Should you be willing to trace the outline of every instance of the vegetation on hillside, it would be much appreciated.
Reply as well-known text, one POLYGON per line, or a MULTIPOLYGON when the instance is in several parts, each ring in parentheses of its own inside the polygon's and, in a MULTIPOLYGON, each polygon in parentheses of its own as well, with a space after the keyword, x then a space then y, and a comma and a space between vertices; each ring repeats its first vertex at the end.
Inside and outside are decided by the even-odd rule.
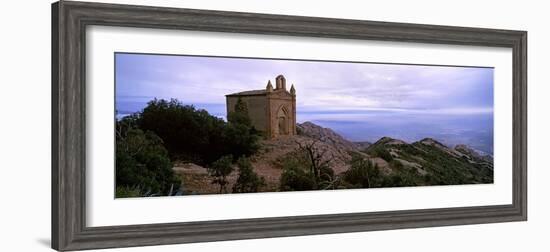
POLYGON ((232 161, 233 159, 232 155, 226 155, 214 162, 208 167, 208 171, 209 175, 213 177, 212 184, 216 184, 220 186, 219 193, 226 193, 227 191, 226 187, 228 183, 227 178, 233 171, 232 161))
POLYGON ((280 181, 280 190, 287 191, 320 190, 331 189, 335 189, 337 185, 337 180, 334 172, 330 165, 330 158, 327 157, 327 150, 319 148, 317 139, 306 143, 297 143, 298 147, 295 151, 286 156, 283 162, 283 172, 280 181))
POLYGON ((432 139, 428 139, 409 144, 405 143, 395 144, 388 144, 384 142, 377 142, 364 151, 373 157, 379 157, 388 162, 392 172, 389 176, 380 186, 384 187, 389 186, 407 186, 430 185, 447 185, 466 184, 489 183, 493 183, 493 170, 492 161, 481 161, 466 155, 462 155, 456 151, 432 139))
POLYGON ((332 171, 330 158, 312 142, 308 144, 302 144, 292 153, 281 160, 283 171, 280 181, 280 190, 288 191, 364 188, 398 187, 409 186, 444 185, 492 183, 493 179, 493 173, 492 162, 488 156, 482 157, 474 157, 464 154, 465 151, 459 152, 445 146, 432 139, 427 142, 421 141, 410 144, 401 141, 385 138, 365 149, 363 154, 356 151, 349 151, 351 158, 348 171, 335 175, 332 171), (381 159, 386 162, 388 170, 384 172, 373 160, 377 158, 381 159), (325 171, 324 176, 316 176, 316 170, 325 171))
POLYGON ((116 196, 121 197, 144 196, 168 195, 173 192, 174 186, 179 189, 180 182, 179 178, 175 176, 172 170, 172 164, 169 158, 167 150, 163 147, 163 140, 151 131, 145 131, 135 127, 135 117, 129 117, 117 122, 116 128, 116 196))
POLYGON ((368 188, 380 186, 379 185, 380 172, 378 166, 369 160, 362 157, 359 155, 356 154, 352 155, 351 166, 349 170, 344 173, 343 178, 345 188, 368 188))
MULTIPOLYGON (((116 173, 117 197, 172 195, 180 188, 180 179, 173 173, 171 160, 194 163, 207 167, 213 183, 220 186, 220 192, 227 192, 227 176, 234 170, 233 162, 242 157, 247 157, 255 153, 259 147, 258 143, 259 137, 258 132, 252 127, 245 103, 239 100, 234 112, 228 114, 228 122, 211 115, 205 110, 197 109, 193 106, 185 105, 175 99, 169 101, 161 99, 154 99, 140 112, 117 121, 117 134, 116 173)), ((246 181, 254 178, 245 168, 242 172, 244 177, 241 181, 243 185, 234 190, 238 191, 258 190, 261 181, 246 181)))
POLYGON ((238 172, 239 174, 235 184, 234 184, 232 192, 235 193, 241 193, 258 192, 261 187, 265 185, 265 179, 257 175, 254 171, 251 163, 249 159, 245 157, 242 157, 237 160, 238 172))
POLYGON ((165 145, 173 159, 187 161, 206 166, 226 155, 231 155, 236 158, 243 156, 249 156, 257 151, 259 138, 251 124, 246 111, 246 105, 239 104, 236 111, 228 115, 228 122, 209 114, 206 110, 198 109, 189 105, 184 105, 177 100, 173 99, 169 101, 156 99, 149 102, 147 106, 141 113, 137 114, 137 123, 140 129, 156 132, 164 141, 165 145))

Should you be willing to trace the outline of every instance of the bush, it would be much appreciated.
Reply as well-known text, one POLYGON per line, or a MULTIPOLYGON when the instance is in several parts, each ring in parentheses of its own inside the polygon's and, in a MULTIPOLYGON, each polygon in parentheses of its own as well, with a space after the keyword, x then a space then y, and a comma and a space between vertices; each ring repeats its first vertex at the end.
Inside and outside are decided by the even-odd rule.
POLYGON ((154 99, 148 103, 147 107, 135 116, 135 121, 139 128, 154 132, 162 138, 172 158, 193 162, 201 165, 206 166, 226 155, 230 154, 236 157, 248 156, 256 152, 258 148, 258 137, 248 118, 246 106, 242 101, 237 111, 228 115, 228 124, 219 118, 211 115, 205 110, 196 109, 192 106, 184 105, 176 99, 168 101, 154 99))
POLYGON ((294 151, 286 155, 282 162, 283 169, 283 173, 280 179, 280 190, 285 191, 320 190, 333 189, 337 187, 335 179, 335 175, 333 170, 329 164, 330 160, 326 160, 325 157, 324 152, 316 147, 315 142, 302 144, 294 151))
POLYGON ((259 176, 254 172, 251 164, 248 158, 242 157, 237 161, 237 165, 239 169, 239 176, 236 182, 233 187, 233 193, 239 193, 258 192, 259 188, 265 185, 265 179, 259 176))
POLYGON ((121 198, 138 197, 142 196, 142 193, 139 187, 118 186, 117 186, 116 189, 116 198, 121 198))
MULTIPOLYGON (((416 186, 421 184, 425 182, 426 177, 418 174, 415 168, 406 168, 399 162, 400 165, 396 165, 393 170, 393 174, 388 177, 384 178, 382 182, 382 187, 393 187, 412 186, 416 186)), ((398 161, 393 160, 396 162, 398 161)), ((394 165, 396 164, 391 164, 394 165)))
POLYGON ((228 113, 228 122, 249 126, 251 126, 251 120, 249 117, 247 104, 239 97, 236 103, 233 112, 228 113))
POLYGON ((255 153, 259 148, 258 141, 259 137, 259 133, 252 125, 248 112, 248 108, 245 102, 238 98, 233 112, 228 113, 228 124, 225 130, 225 135, 226 139, 225 143, 230 153, 237 157, 244 156, 249 156, 255 153))
POLYGON ((308 168, 304 167, 304 165, 299 163, 297 159, 287 159, 283 164, 283 172, 280 179, 280 191, 299 191, 312 190, 316 189, 315 186, 315 180, 314 175, 309 172, 308 168))
POLYGON ((394 174, 383 178, 382 183, 382 187, 397 187, 404 186, 402 177, 394 174))
MULTIPOLYGON (((169 158, 167 150, 163 147, 163 141, 157 135, 150 131, 145 132, 140 129, 134 128, 133 123, 133 118, 117 122, 116 141, 116 187, 141 188, 155 194, 160 194, 164 195, 168 194, 173 187, 179 188, 181 181, 172 170, 172 164, 169 158)), ((126 195, 135 196, 137 191, 121 189, 117 191, 117 197, 126 195)), ((144 196, 141 192, 139 196, 144 196)))
POLYGON ((379 187, 380 185, 381 176, 377 165, 373 164, 370 160, 364 158, 358 155, 352 155, 351 166, 349 170, 345 172, 343 176, 343 180, 353 188, 364 188, 379 187))
POLYGON ((383 159, 388 162, 389 162, 393 161, 393 157, 389 151, 382 146, 376 146, 372 148, 369 148, 367 152, 367 153, 377 157, 379 157, 383 159))
POLYGON ((225 127, 224 134, 224 141, 225 150, 222 152, 225 154, 230 154, 236 157, 244 156, 247 157, 257 152, 259 148, 258 141, 259 137, 251 127, 246 125, 235 123, 230 123, 225 127))
POLYGON ((320 175, 318 184, 317 188, 318 190, 333 189, 335 188, 335 183, 334 185, 335 179, 335 175, 334 170, 327 165, 326 165, 319 167, 320 173, 320 175))
POLYGON ((212 182, 214 184, 218 184, 220 187, 220 193, 227 193, 226 186, 228 184, 227 177, 233 170, 232 162, 233 158, 231 155, 226 155, 214 162, 208 167, 208 174, 214 178, 212 182))
POLYGON ((403 164, 399 161, 394 159, 394 161, 393 159, 390 163, 390 166, 396 169, 402 169, 404 168, 403 164))

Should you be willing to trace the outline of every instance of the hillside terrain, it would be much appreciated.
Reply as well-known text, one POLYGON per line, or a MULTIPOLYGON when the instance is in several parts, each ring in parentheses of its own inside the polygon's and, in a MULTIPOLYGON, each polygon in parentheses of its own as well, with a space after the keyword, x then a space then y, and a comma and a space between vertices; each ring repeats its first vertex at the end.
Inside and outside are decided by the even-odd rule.
POLYGON ((492 157, 488 155, 482 156, 472 149, 464 145, 457 145, 453 149, 431 138, 426 138, 410 144, 400 140, 384 137, 373 144, 365 150, 366 153, 383 158, 390 166, 392 176, 398 176, 403 180, 400 184, 407 185, 443 185, 466 184, 493 183, 493 161, 492 157))
MULTIPOLYGON (((348 141, 330 129, 324 128, 309 122, 297 125, 299 134, 291 137, 286 137, 268 140, 260 140, 260 148, 258 152, 250 157, 251 162, 255 172, 260 176, 264 177, 266 184, 260 191, 277 191, 279 187, 280 179, 283 170, 282 166, 285 159, 289 158, 301 145, 310 144, 314 144, 317 149, 323 152, 323 157, 329 164, 337 175, 349 169, 351 158, 350 152, 354 152, 359 153, 366 158, 370 158, 367 154, 361 153, 356 145, 348 141)), ((202 194, 216 193, 216 186, 208 184, 211 179, 207 173, 206 168, 190 163, 180 163, 175 165, 174 172, 184 175, 182 184, 186 191, 202 194)), ((228 177, 229 186, 233 185, 237 178, 237 174, 233 174, 228 177)), ((384 162, 381 158, 380 162, 384 162)))
MULTIPOLYGON (((265 185, 259 191, 278 191, 285 161, 292 158, 303 147, 309 145, 314 147, 316 151, 322 154, 321 161, 326 163, 334 173, 334 180, 339 180, 350 169, 353 157, 369 161, 374 165, 376 170, 369 177, 370 187, 414 186, 493 183, 493 162, 491 156, 482 154, 464 145, 458 145, 453 148, 444 145, 434 139, 428 138, 412 143, 408 143, 398 139, 384 137, 374 143, 364 142, 355 143, 347 140, 329 128, 324 128, 310 122, 297 124, 298 135, 270 140, 261 140, 259 151, 250 157, 253 169, 257 174, 265 179, 265 185)), ((217 192, 205 168, 191 163, 175 163, 174 172, 182 175, 182 189, 188 193, 207 194, 217 192)), ((233 185, 237 179, 236 173, 232 173, 228 178, 229 188, 233 185)))

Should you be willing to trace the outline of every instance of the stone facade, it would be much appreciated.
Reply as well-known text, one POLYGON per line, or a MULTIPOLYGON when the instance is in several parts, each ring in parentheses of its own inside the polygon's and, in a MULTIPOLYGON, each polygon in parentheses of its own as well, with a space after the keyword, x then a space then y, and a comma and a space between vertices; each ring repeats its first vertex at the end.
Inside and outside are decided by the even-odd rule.
POLYGON ((286 89, 286 78, 282 75, 278 75, 275 80, 276 84, 275 89, 269 80, 265 89, 246 91, 226 95, 227 114, 234 111, 236 103, 240 99, 247 104, 249 115, 253 126, 258 130, 263 132, 267 139, 271 139, 280 137, 296 135, 296 92, 293 84, 288 92, 286 89))

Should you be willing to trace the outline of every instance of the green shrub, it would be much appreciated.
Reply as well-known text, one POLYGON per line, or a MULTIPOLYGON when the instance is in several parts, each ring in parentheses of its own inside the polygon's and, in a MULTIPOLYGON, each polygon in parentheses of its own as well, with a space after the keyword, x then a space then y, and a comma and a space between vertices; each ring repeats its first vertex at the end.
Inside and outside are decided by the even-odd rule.
POLYGON ((239 176, 236 182, 233 187, 233 193, 239 193, 258 192, 259 188, 265 185, 265 179, 259 176, 254 172, 251 164, 248 158, 242 157, 237 161, 237 165, 239 170, 239 176))
POLYGON ((229 122, 224 130, 224 142, 225 150, 222 152, 225 154, 230 154, 236 157, 244 156, 247 157, 257 152, 259 148, 258 140, 259 136, 251 126, 235 123, 229 122))
POLYGON ((251 124, 251 120, 249 117, 247 104, 239 97, 236 103, 233 112, 228 113, 228 122, 244 125, 250 126, 251 124))
POLYGON ((367 152, 369 154, 374 156, 379 157, 383 159, 388 162, 389 162, 393 161, 393 157, 389 151, 382 146, 375 146, 373 147, 368 149, 367 152))
POLYGON ((232 155, 226 155, 214 162, 207 168, 209 175, 213 177, 212 183, 220 185, 220 193, 224 193, 227 192, 226 187, 228 183, 227 178, 233 170, 232 162, 233 158, 232 155))
POLYGON ((228 123, 217 117, 210 115, 206 110, 196 109, 192 106, 186 105, 175 99, 169 101, 161 99, 154 99, 139 113, 135 115, 135 121, 138 127, 146 131, 153 131, 163 140, 172 158, 189 161, 206 166, 217 160, 223 156, 231 154, 235 157, 248 156, 256 152, 258 148, 258 138, 257 131, 251 126, 245 103, 239 104, 238 110, 228 116, 228 123))
POLYGON ((422 184, 426 182, 426 177, 419 174, 418 173, 415 168, 410 168, 404 167, 399 161, 393 160, 395 161, 390 164, 395 168, 391 171, 394 172, 390 176, 385 178, 382 182, 382 186, 387 187, 417 186, 422 184))
POLYGON ((321 190, 334 188, 334 172, 330 166, 331 159, 326 156, 327 149, 320 148, 318 144, 318 139, 313 141, 304 142, 302 143, 298 142, 298 147, 295 151, 291 153, 290 158, 295 159, 296 162, 313 177, 314 183, 314 189, 321 190))
POLYGON ((116 198, 121 198, 138 197, 143 196, 141 191, 138 187, 118 186, 116 188, 116 198))
POLYGON ((334 189, 336 185, 334 184, 335 180, 335 175, 334 170, 327 165, 324 165, 319 168, 320 176, 319 176, 317 189, 321 190, 330 189, 334 189))
POLYGON ((402 177, 399 175, 398 175, 392 174, 394 175, 386 176, 382 179, 381 186, 382 187, 397 187, 404 186, 402 177))
MULTIPOLYGON (((154 194, 163 195, 167 195, 173 187, 179 188, 181 181, 172 170, 172 164, 169 158, 167 150, 163 147, 163 141, 157 135, 150 131, 145 132, 140 129, 134 128, 132 118, 117 122, 116 141, 116 183, 117 187, 141 188, 154 194)), ((135 193, 126 193, 121 188, 120 195, 135 195, 135 193)))
POLYGON ((308 168, 295 159, 287 159, 283 164, 283 172, 280 179, 280 191, 299 191, 312 190, 316 189, 315 186, 315 179, 313 175, 309 172, 308 168))
POLYGON ((373 164, 370 160, 364 158, 358 155, 352 155, 351 166, 349 170, 345 172, 343 176, 343 180, 353 188, 364 188, 379 187, 381 178, 380 172, 377 165, 373 164))
POLYGON ((394 159, 390 162, 390 166, 396 169, 403 169, 404 167, 402 163, 399 161, 394 159))
POLYGON ((280 189, 284 191, 321 190, 334 189, 338 187, 334 172, 329 163, 330 160, 326 160, 323 152, 316 147, 314 142, 300 145, 300 147, 288 154, 281 160, 283 168, 283 173, 280 179, 280 189))

